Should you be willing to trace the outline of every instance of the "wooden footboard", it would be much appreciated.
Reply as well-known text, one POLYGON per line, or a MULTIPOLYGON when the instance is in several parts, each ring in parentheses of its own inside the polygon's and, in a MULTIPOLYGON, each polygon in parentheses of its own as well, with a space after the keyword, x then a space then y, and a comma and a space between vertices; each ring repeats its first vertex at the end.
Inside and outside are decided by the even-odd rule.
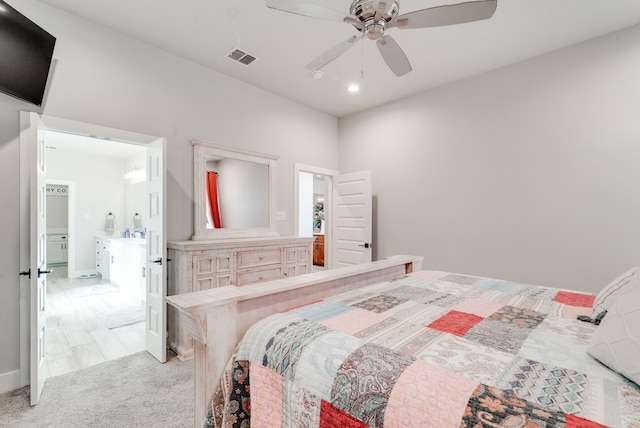
POLYGON ((422 268, 422 257, 410 256, 395 256, 380 261, 298 276, 285 279, 240 287, 228 286, 196 292, 170 296, 166 298, 168 303, 177 309, 190 334, 194 339, 194 426, 202 426, 206 414, 208 403, 237 344, 250 326, 269 315, 303 304, 378 282, 393 279, 422 268))

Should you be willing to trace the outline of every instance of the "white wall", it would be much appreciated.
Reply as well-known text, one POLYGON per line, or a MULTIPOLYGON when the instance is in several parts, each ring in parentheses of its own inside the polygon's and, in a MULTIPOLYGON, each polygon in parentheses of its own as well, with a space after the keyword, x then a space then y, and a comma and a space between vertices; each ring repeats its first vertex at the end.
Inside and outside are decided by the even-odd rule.
POLYGON ((72 238, 75 246, 75 270, 80 274, 95 273, 95 232, 104 230, 106 216, 110 211, 116 216, 116 229, 123 229, 129 225, 125 220, 125 195, 124 188, 125 181, 123 177, 125 163, 122 159, 99 157, 83 153, 65 152, 57 150, 47 150, 47 179, 74 181, 76 194, 75 221, 75 236, 72 238))
POLYGON ((374 248, 378 259, 395 253, 424 255, 426 268, 480 275, 595 292, 627 268, 640 264, 640 75, 640 26, 629 29, 340 120, 340 173, 371 169, 374 195, 374 248))
POLYGON ((146 227, 147 217, 148 213, 147 212, 145 203, 146 193, 146 181, 133 184, 126 183, 124 189, 124 217, 121 223, 122 228, 129 227, 132 234, 134 231, 134 216, 137 212, 141 217, 141 225, 143 229, 146 227))
POLYGON ((148 214, 145 203, 146 197, 146 181, 144 181, 146 176, 146 152, 144 147, 140 147, 140 153, 132 156, 125 161, 125 170, 130 171, 136 168, 140 168, 144 173, 142 175, 142 182, 138 181, 140 178, 133 180, 124 179, 124 217, 120 223, 121 230, 129 226, 132 234, 134 230, 134 216, 137 212, 141 217, 142 228, 145 228, 148 214))
POLYGON ((0 93, 0 222, 4 229, 4 245, 0 255, 0 325, 5 326, 0 332, 0 392, 15 387, 16 372, 19 368, 19 325, 20 287, 27 286, 27 280, 19 280, 19 110, 37 111, 48 115, 151 135, 167 138, 167 204, 168 240, 187 239, 192 235, 192 161, 192 148, 188 139, 195 138, 281 156, 278 162, 278 211, 287 212, 287 220, 277 224, 280 234, 293 234, 293 164, 297 162, 337 170, 337 119, 331 117, 189 62, 91 22, 80 19, 33 0, 7 0, 11 5, 57 37, 54 68, 44 107, 40 109, 0 93))

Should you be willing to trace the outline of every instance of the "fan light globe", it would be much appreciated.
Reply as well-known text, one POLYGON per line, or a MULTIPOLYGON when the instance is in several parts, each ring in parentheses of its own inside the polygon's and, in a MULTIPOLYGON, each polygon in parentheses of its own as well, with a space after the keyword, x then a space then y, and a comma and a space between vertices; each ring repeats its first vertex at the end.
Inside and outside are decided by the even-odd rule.
POLYGON ((374 23, 365 27, 365 36, 370 40, 377 40, 383 37, 384 35, 384 25, 380 23, 374 23))

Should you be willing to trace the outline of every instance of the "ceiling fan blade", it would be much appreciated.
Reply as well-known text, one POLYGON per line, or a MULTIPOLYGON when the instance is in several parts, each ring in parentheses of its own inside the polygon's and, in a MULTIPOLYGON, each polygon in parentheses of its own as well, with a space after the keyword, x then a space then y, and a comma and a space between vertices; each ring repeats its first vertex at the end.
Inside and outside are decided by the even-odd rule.
POLYGON ((362 35, 354 35, 323 53, 306 66, 307 69, 312 70, 318 70, 334 60, 344 53, 355 44, 358 40, 362 38, 362 35))
POLYGON ((327 7, 303 0, 267 0, 266 4, 268 8, 274 9, 294 14, 321 19, 336 21, 344 21, 345 18, 349 18, 349 15, 344 13, 327 7))
POLYGON ((379 51, 381 54, 384 60, 392 71, 399 77, 406 74, 412 70, 410 63, 404 52, 391 36, 385 36, 382 38, 378 39, 376 43, 379 51))
POLYGON ((450 5, 438 6, 407 13, 399 16, 395 24, 391 25, 402 29, 445 26, 482 20, 492 17, 497 7, 497 0, 480 0, 450 5))

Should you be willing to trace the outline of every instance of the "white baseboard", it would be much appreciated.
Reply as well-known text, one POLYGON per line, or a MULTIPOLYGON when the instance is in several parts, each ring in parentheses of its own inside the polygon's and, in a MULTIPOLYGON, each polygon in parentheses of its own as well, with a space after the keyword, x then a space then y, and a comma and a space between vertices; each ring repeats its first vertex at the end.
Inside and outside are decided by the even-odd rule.
POLYGON ((12 371, 0 374, 0 393, 3 393, 16 390, 26 385, 21 385, 20 378, 21 378, 19 369, 14 371, 12 371))

